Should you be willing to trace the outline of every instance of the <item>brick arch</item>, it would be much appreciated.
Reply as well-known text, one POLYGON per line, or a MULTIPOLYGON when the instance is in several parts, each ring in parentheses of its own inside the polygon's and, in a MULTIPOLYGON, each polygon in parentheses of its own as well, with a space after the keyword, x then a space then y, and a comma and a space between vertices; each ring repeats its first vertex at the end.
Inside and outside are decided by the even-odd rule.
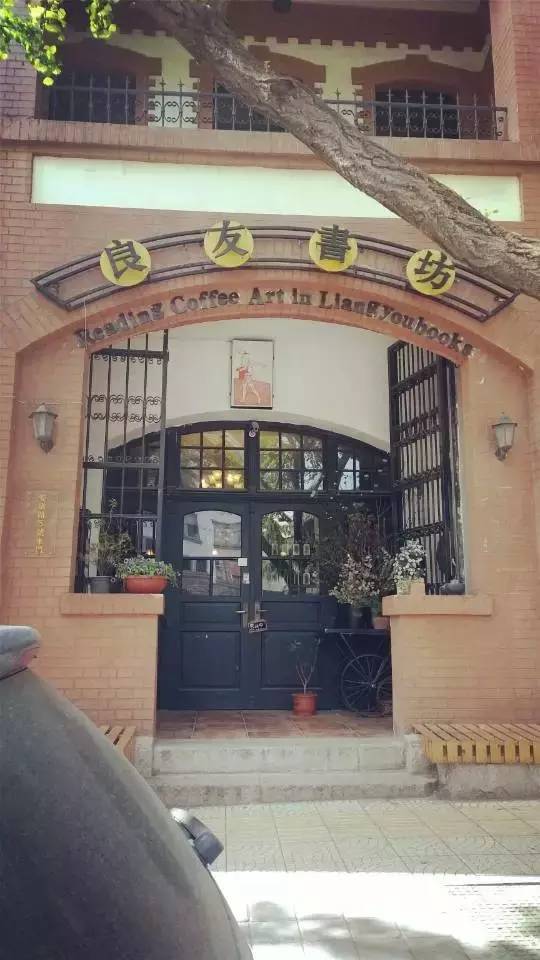
POLYGON ((489 104, 493 93, 493 76, 491 59, 487 57, 483 70, 478 72, 461 69, 433 61, 425 55, 407 55, 405 58, 378 63, 363 67, 353 67, 351 71, 352 83, 364 100, 375 100, 375 88, 381 85, 419 87, 425 86, 439 88, 445 92, 458 95, 463 104, 472 104, 475 94, 481 103, 489 104))
POLYGON ((532 361, 527 349, 528 337, 515 337, 519 313, 512 305, 486 325, 461 317, 443 304, 415 293, 391 288, 367 280, 318 272, 298 273, 293 270, 270 271, 254 269, 218 272, 209 277, 204 274, 149 284, 121 291, 77 311, 68 312, 58 307, 36 291, 17 301, 0 314, 0 348, 15 354, 50 338, 79 330, 99 328, 103 331, 101 338, 88 345, 91 350, 124 340, 129 332, 129 327, 108 327, 121 313, 132 316, 135 324, 140 324, 140 332, 224 319, 256 319, 260 317, 287 317, 354 326, 425 347, 458 363, 467 358, 437 342, 417 335, 401 323, 396 315, 390 320, 390 313, 411 317, 422 317, 429 325, 459 336, 476 348, 525 369, 532 369, 532 361), (327 303, 332 303, 335 293, 352 301, 378 302, 391 308, 386 320, 381 319, 381 311, 360 313, 332 307, 323 310, 317 306, 321 289, 328 292, 327 303), (296 287, 312 296, 312 303, 278 303, 248 304, 254 286, 263 292, 296 287), (209 295, 213 290, 227 293, 238 292, 240 302, 216 302, 211 308, 174 312, 170 304, 174 298, 197 299, 202 291, 209 295), (152 304, 163 305, 152 317, 152 304))

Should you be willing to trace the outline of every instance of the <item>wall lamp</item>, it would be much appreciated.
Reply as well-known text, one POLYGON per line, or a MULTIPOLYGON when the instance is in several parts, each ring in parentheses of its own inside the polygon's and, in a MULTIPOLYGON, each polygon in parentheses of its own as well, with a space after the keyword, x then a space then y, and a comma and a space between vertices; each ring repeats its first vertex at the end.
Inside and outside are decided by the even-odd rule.
POLYGON ((492 425, 492 429, 494 433, 496 446, 495 453, 496 457, 501 461, 505 459, 508 453, 512 448, 514 443, 515 432, 518 424, 512 421, 503 413, 499 420, 492 425))
POLYGON ((47 453, 53 448, 54 444, 53 433, 54 435, 54 425, 57 415, 48 409, 46 405, 42 404, 28 416, 32 420, 34 437, 37 442, 43 451, 47 453))

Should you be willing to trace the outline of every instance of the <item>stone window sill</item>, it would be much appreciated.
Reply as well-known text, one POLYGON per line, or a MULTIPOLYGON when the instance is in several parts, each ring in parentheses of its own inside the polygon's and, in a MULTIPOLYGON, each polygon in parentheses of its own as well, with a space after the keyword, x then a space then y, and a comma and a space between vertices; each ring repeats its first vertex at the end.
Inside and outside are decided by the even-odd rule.
POLYGON ((160 616, 164 610, 164 596, 160 594, 146 594, 142 595, 126 594, 65 594, 60 599, 60 613, 65 616, 93 617, 98 616, 112 616, 116 617, 133 616, 160 616))
POLYGON ((462 617, 477 616, 490 617, 493 613, 493 599, 490 595, 477 595, 447 596, 393 596, 383 599, 383 614, 390 617, 411 616, 458 616, 462 617))

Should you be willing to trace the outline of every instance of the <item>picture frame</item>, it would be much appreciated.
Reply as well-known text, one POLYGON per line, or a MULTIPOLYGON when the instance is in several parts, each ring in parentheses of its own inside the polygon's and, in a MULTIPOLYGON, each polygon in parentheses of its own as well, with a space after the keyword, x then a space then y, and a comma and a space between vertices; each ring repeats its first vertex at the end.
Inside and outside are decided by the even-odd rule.
POLYGON ((230 366, 230 408, 273 409, 274 365, 274 340, 238 340, 231 341, 230 366))

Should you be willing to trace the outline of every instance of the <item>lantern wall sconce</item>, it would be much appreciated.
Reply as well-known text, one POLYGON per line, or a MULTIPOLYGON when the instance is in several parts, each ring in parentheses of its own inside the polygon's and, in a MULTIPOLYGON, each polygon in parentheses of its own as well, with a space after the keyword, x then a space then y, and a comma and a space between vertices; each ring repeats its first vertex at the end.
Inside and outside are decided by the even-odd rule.
POLYGON ((57 418, 57 414, 49 410, 45 404, 41 404, 37 409, 32 412, 29 417, 32 421, 34 436, 35 439, 43 451, 47 453, 54 447, 54 423, 57 418))
POLYGON ((498 460, 504 460, 514 444, 515 432, 518 424, 504 414, 502 414, 499 420, 491 425, 494 434, 496 447, 494 452, 498 460))

